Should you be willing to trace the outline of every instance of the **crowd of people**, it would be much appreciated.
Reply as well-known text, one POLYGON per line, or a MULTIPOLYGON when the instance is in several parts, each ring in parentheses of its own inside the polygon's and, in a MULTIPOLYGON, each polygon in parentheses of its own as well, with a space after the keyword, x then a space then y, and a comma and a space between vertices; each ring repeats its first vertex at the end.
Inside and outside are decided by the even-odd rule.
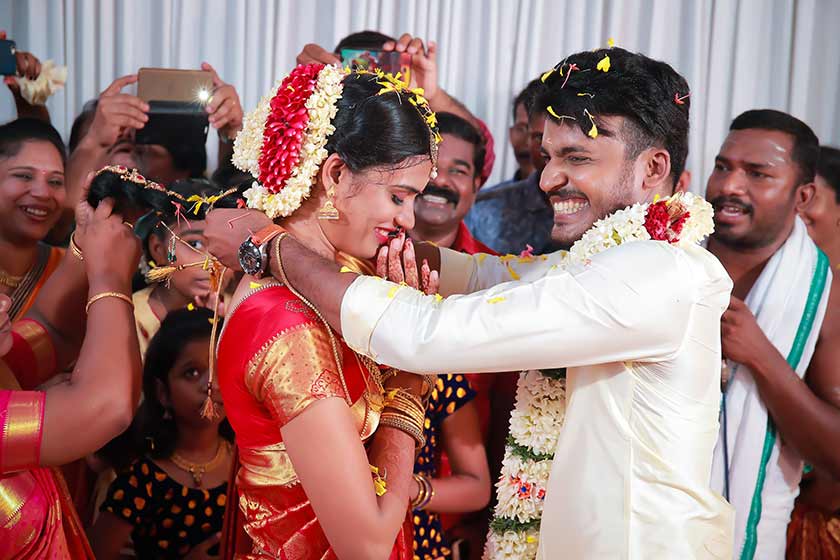
MULTIPOLYGON (((436 44, 364 30, 344 38, 333 50, 309 43, 297 57, 298 65, 247 115, 234 88, 204 62, 214 88, 204 110, 218 140, 219 169, 209 172, 205 144, 147 144, 134 141, 149 119, 150 104, 125 91, 138 76, 119 77, 78 113, 66 146, 44 107, 27 103, 14 79, 6 79, 20 117, 0 127, 0 558, 518 559, 551 558, 717 558, 817 560, 840 557, 840 314, 832 271, 840 264, 840 150, 822 144, 807 123, 781 111, 756 108, 735 117, 703 185, 686 168, 691 86, 668 64, 616 47, 571 54, 531 81, 512 99, 508 140, 519 167, 509 180, 487 186, 500 144, 481 119, 438 83, 436 44), (374 68, 341 69, 346 48, 407 54, 408 73, 395 76, 374 68)), ((35 80, 41 64, 33 54, 17 52, 18 75, 35 80)))

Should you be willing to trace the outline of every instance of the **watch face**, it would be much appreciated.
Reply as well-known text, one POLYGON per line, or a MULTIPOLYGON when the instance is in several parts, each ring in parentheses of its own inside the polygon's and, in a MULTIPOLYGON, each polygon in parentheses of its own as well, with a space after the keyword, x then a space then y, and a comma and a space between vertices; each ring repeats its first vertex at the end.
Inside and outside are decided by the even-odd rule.
POLYGON ((249 239, 242 243, 239 249, 238 256, 240 264, 244 272, 250 275, 256 275, 262 272, 263 268, 263 260, 260 248, 249 239))

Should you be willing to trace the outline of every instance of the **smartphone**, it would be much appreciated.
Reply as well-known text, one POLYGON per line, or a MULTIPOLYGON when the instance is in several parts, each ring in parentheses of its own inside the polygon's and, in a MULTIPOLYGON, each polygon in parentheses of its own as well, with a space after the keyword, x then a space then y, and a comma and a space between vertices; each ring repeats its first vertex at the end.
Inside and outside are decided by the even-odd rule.
POLYGON ((14 76, 17 74, 16 47, 16 43, 11 40, 4 39, 0 41, 0 75, 7 76, 14 76))
POLYGON ((140 68, 138 72, 137 93, 138 97, 147 103, 153 101, 175 101, 189 103, 194 103, 203 107, 211 97, 213 88, 212 76, 210 72, 198 70, 166 69, 161 68, 140 68))
POLYGON ((148 114, 149 118, 144 127, 136 131, 135 140, 136 144, 155 144, 167 146, 182 144, 197 145, 202 145, 206 142, 209 125, 208 115, 202 107, 197 107, 194 102, 149 100, 150 110, 148 114))
POLYGON ((411 55, 404 52, 390 51, 386 51, 375 49, 356 49, 344 48, 339 52, 343 65, 354 70, 366 70, 373 71, 379 69, 385 72, 395 74, 401 72, 404 76, 408 73, 411 63, 411 55))

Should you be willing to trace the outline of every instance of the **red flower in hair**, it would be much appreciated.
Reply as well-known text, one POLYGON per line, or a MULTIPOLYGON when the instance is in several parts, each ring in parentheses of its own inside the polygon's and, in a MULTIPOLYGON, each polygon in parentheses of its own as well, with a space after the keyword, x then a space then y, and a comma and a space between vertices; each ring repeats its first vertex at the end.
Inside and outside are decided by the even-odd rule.
POLYGON ((260 174, 259 181, 268 191, 275 194, 280 191, 299 162, 303 137, 310 118, 305 103, 316 87, 319 73, 324 66, 320 64, 298 65, 284 80, 270 103, 270 109, 263 135, 263 143, 259 163, 260 174))

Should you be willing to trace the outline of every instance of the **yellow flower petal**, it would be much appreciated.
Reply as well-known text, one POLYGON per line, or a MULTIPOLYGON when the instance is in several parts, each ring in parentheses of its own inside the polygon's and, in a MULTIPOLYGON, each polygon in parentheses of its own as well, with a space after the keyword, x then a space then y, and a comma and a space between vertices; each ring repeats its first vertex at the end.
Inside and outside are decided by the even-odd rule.
POLYGON ((187 308, 189 311, 193 311, 195 310, 195 306, 193 303, 189 303, 187 306, 187 308))
POLYGON ((547 108, 547 110, 554 118, 562 120, 562 117, 556 113, 551 105, 550 104, 547 108))
POLYGON ((613 38, 609 38, 607 43, 609 48, 613 48, 615 45, 615 41, 613 38))
POLYGON ((506 263, 506 266, 508 271, 510 275, 513 280, 519 280, 521 277, 516 272, 510 265, 506 263))
POLYGON ((479 264, 483 262, 486 259, 487 255, 488 254, 480 253, 476 256, 476 258, 479 264))
POLYGON ((256 289, 261 287, 261 284, 252 281, 249 284, 250 289, 256 289))
POLYGON ((607 73, 610 69, 610 59, 609 55, 605 55, 598 63, 596 69, 607 73))
POLYGON ((545 83, 546 81, 555 70, 552 68, 542 74, 540 79, 542 83, 545 83))
POLYGON ((436 304, 437 303, 441 302, 444 298, 438 293, 437 293, 434 294, 436 304))
POLYGON ((528 543, 532 543, 536 542, 536 538, 532 535, 530 535, 526 537, 526 542, 528 543))
POLYGON ((584 109, 585 115, 589 118, 592 125, 591 129, 589 131, 587 135, 594 139, 598 137, 598 130, 595 122, 593 117, 590 112, 586 109, 584 109))
POLYGON ((487 300, 488 305, 489 304, 496 304, 505 301, 506 299, 505 297, 499 296, 500 297, 495 297, 487 300))
POLYGON ((353 271, 353 270, 346 266, 342 266, 340 270, 340 273, 352 273, 353 271))
POLYGON ((390 299, 394 298, 397 292, 400 288, 402 286, 396 285, 392 287, 391 287, 388 293, 387 292, 387 297, 390 299))

